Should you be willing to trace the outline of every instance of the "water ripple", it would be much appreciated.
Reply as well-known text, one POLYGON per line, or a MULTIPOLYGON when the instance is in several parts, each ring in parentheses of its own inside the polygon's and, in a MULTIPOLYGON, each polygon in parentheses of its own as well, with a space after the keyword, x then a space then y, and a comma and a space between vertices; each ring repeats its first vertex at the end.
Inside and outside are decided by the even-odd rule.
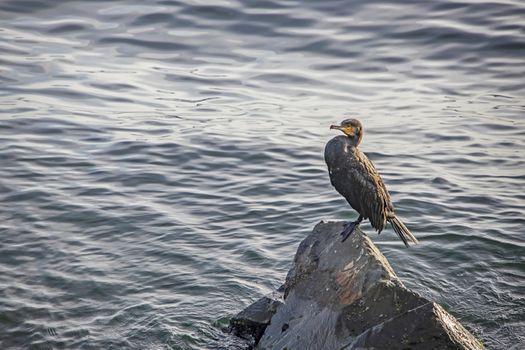
POLYGON ((209 4, 171 0, 71 2, 8 0, 2 2, 0 93, 0 200, 5 204, 0 212, 0 293, 4 312, 0 317, 0 348, 110 348, 245 349, 246 343, 222 332, 230 316, 254 299, 280 286, 299 242, 319 220, 354 218, 346 202, 331 188, 322 158, 324 143, 333 135, 327 127, 349 116, 361 118, 366 128, 362 146, 384 177, 399 214, 422 242, 418 247, 405 251, 389 229, 377 237, 367 222, 363 226, 383 250, 406 285, 444 305, 491 349, 520 349, 525 343, 522 318, 525 238, 521 237, 524 214, 525 85, 523 4, 518 1, 491 1, 377 2, 332 0, 323 2, 225 1, 209 4))

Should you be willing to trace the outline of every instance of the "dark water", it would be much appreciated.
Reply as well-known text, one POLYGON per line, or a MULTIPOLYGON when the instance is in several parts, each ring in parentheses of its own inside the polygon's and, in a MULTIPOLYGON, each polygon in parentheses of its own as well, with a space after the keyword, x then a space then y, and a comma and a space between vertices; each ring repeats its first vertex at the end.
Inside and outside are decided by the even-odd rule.
POLYGON ((374 238, 405 284, 445 306, 491 349, 523 349, 525 345, 525 2, 495 1, 370 2, 364 1, 58 1, 2 0, 0 8, 0 349, 73 349, 224 349, 241 347, 243 343, 221 332, 231 315, 282 283, 299 242, 318 221, 356 217, 330 185, 322 156, 324 144, 333 134, 327 126, 349 116, 360 118, 367 128, 362 149, 373 159, 389 187, 399 213, 422 243, 406 251, 390 229, 374 238))

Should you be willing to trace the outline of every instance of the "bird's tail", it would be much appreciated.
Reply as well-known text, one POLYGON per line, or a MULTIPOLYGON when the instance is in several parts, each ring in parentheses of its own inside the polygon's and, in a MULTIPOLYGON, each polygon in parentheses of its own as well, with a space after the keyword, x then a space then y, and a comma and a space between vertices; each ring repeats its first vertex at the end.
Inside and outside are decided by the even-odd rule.
POLYGON ((416 238, 410 231, 402 222, 398 217, 395 215, 387 220, 391 223, 392 227, 399 237, 402 240, 406 247, 409 247, 408 241, 410 241, 416 244, 419 242, 416 238))

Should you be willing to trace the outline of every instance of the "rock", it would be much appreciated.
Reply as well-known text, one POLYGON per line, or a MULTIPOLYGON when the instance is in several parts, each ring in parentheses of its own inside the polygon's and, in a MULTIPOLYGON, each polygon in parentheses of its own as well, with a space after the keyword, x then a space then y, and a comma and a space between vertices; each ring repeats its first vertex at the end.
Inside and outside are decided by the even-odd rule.
POLYGON ((360 229, 353 233, 348 240, 342 243, 339 235, 343 228, 343 222, 321 223, 316 226, 311 234, 300 244, 291 269, 281 290, 284 294, 284 303, 271 298, 264 298, 251 305, 232 320, 232 330, 238 334, 251 334, 257 349, 458 349, 482 349, 480 343, 452 316, 440 306, 407 289, 399 280, 386 259, 368 237, 360 229))
POLYGON ((268 296, 262 297, 232 318, 230 322, 230 332, 233 332, 237 336, 250 341, 254 345, 258 343, 272 317, 275 313, 278 306, 282 304, 282 288, 268 296))

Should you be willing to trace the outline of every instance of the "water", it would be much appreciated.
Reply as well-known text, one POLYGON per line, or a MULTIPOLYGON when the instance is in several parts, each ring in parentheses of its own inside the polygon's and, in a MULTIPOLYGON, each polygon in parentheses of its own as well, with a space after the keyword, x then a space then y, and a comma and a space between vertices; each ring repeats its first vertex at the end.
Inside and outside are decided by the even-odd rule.
POLYGON ((355 215, 330 185, 323 159, 324 143, 336 134, 327 127, 347 117, 359 117, 365 125, 363 149, 375 163, 389 187, 398 212, 422 243, 407 251, 389 228, 379 237, 364 225, 407 286, 445 306, 491 349, 525 348, 525 237, 525 121, 525 3, 518 1, 441 1, 425 2, 310 1, 175 1, 51 1, 7 0, 0 2, 0 202, 0 349, 73 349, 228 349, 243 348, 243 342, 222 332, 230 316, 282 283, 298 244, 319 220, 354 219, 355 215))

